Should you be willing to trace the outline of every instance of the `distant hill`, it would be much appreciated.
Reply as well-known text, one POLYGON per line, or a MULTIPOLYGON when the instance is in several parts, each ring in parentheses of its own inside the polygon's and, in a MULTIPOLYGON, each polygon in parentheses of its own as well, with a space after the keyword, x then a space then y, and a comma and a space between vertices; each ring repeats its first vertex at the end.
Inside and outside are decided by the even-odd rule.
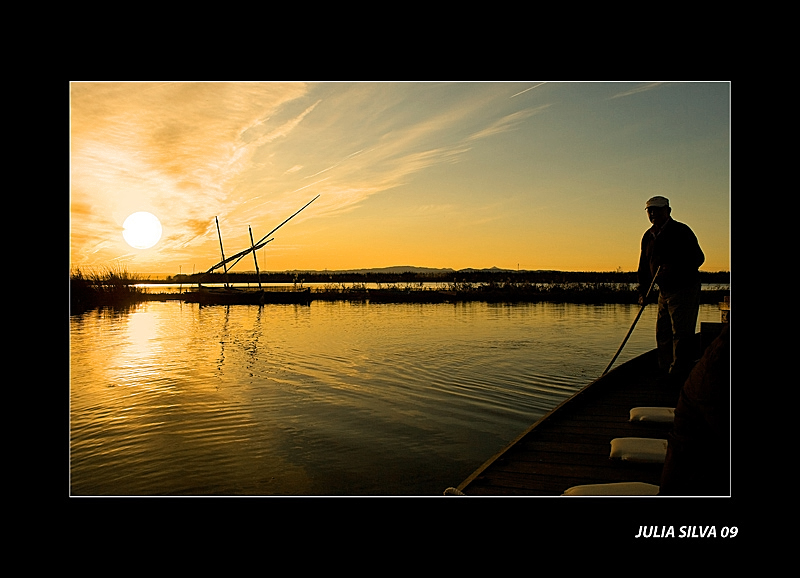
POLYGON ((433 268, 409 266, 391 266, 393 267, 374 268, 320 271, 316 270, 292 270, 291 273, 316 273, 320 274, 324 273, 331 274, 365 274, 369 273, 376 274, 401 274, 405 273, 424 274, 444 274, 460 272, 493 272, 516 271, 509 269, 502 269, 495 267, 481 269, 469 268, 459 270, 455 270, 451 268, 433 268))
POLYGON ((496 267, 492 267, 490 268, 476 269, 472 268, 468 268, 459 270, 458 272, 467 272, 471 273, 476 272, 486 272, 490 273, 507 272, 524 272, 523 271, 511 269, 504 269, 496 267))
POLYGON ((408 266, 394 266, 390 267, 357 269, 315 271, 313 270, 294 270, 290 272, 316 273, 320 274, 324 273, 333 274, 364 274, 368 273, 383 274, 394 274, 411 273, 426 274, 449 273, 454 272, 454 269, 444 268, 445 269, 408 266))

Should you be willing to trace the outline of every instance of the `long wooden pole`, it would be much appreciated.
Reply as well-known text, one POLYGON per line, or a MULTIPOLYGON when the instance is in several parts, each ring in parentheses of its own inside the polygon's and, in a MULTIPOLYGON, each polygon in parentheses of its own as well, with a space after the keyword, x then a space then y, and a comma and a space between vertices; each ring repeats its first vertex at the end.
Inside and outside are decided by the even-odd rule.
POLYGON ((276 227, 261 239, 259 242, 260 243, 268 237, 279 229, 289 221, 306 208, 317 199, 320 195, 319 194, 297 211, 276 227))
POLYGON ((611 361, 603 372, 602 376, 607 373, 620 354, 626 343, 633 331, 635 326, 643 312, 647 304, 647 300, 652 290, 661 267, 659 266, 652 280, 649 288, 638 313, 622 343, 611 361))
POLYGON ((259 289, 262 288, 259 268, 258 266, 255 245, 253 241, 253 237, 251 228, 252 227, 248 226, 251 242, 251 246, 253 254, 254 260, 258 281, 259 289))
MULTIPOLYGON (((226 264, 233 262, 233 264, 228 269, 232 268, 239 260, 248 254, 253 250, 253 246, 240 252, 232 256, 228 257, 222 261, 216 264, 207 270, 206 273, 210 273, 226 264)), ((260 244, 255 245, 255 250, 259 249, 263 247, 274 239, 271 239, 260 244)))
MULTIPOLYGON (((310 201, 300 209, 276 227, 266 235, 259 240, 256 244, 260 248, 265 240, 271 235, 283 226, 317 199, 321 195, 318 195, 310 201)), ((252 249, 249 249, 239 254, 239 258, 235 261, 231 267, 232 267, 252 249)))
MULTIPOLYGON (((221 266, 225 266, 229 262, 233 262, 230 268, 232 268, 245 256, 250 252, 261 248, 274 239, 267 240, 267 237, 279 229, 321 196, 319 194, 300 209, 263 237, 256 243, 249 248, 234 255, 226 259, 224 257, 224 252, 222 262, 216 264, 206 271, 206 273, 210 273, 221 266)), ((219 226, 217 221, 217 228, 219 234, 219 226)), ((220 235, 220 244, 222 245, 220 235)))
POLYGON ((216 227, 217 227, 221 253, 222 259, 225 275, 225 286, 228 287, 229 283, 227 268, 227 266, 225 263, 225 258, 222 241, 220 229, 217 216, 215 216, 216 227))

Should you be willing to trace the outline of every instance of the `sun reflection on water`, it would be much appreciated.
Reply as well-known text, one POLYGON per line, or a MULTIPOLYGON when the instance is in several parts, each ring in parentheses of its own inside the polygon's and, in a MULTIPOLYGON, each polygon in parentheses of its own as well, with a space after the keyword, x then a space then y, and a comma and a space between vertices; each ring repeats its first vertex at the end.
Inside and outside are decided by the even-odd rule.
MULTIPOLYGON (((603 371, 637 312, 629 306, 443 304, 375 305, 360 303, 315 303, 311 305, 207 307, 176 303, 149 302, 123 312, 95 311, 70 318, 70 428, 72 493, 81 495, 196 494, 262 495, 353 494, 436 494, 464 477, 536 419, 603 371)), ((646 311, 618 363, 653 347, 654 312, 646 311)), ((719 321, 717 308, 702 308, 701 320, 719 321)))

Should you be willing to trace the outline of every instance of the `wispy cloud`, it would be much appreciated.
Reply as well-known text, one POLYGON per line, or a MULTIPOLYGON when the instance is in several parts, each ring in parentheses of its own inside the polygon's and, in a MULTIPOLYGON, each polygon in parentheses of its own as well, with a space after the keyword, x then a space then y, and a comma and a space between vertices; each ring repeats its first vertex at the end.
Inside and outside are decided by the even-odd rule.
POLYGON ((513 98, 534 89, 546 84, 548 84, 545 82, 541 82, 537 84, 517 93, 511 96, 510 98, 513 98))
MULTIPOLYGON (((80 231, 73 239, 110 258, 129 253, 117 230, 126 216, 135 210, 149 210, 158 216, 168 232, 153 253, 179 253, 183 248, 201 241, 213 246, 213 217, 218 215, 226 230, 246 231, 246 224, 262 229, 291 213, 308 196, 323 195, 314 207, 314 215, 332 215, 353 210, 371 196, 403 185, 419 173, 433 166, 460 161, 475 141, 508 131, 545 107, 514 112, 488 122, 496 95, 462 90, 447 107, 417 105, 420 96, 426 97, 428 86, 409 86, 390 102, 375 97, 384 91, 384 85, 324 85, 314 86, 265 83, 91 83, 72 86, 72 200, 80 231)), ((439 87, 445 90, 462 88, 458 85, 439 87)))
POLYGON ((616 94, 610 97, 610 99, 613 99, 625 97, 659 88, 666 84, 663 82, 654 82, 637 86, 633 88, 616 94))
MULTIPOLYGON (((253 153, 265 142, 274 141, 289 134, 315 107, 313 103, 296 115, 263 132, 255 130, 283 106, 305 94, 306 86, 263 83, 74 83, 71 87, 71 197, 82 223, 73 223, 73 237, 83 238, 83 246, 100 247, 88 254, 102 253, 105 258, 115 258, 114 252, 128 251, 117 230, 126 216, 135 210, 149 210, 157 215, 170 233, 151 254, 184 246, 198 236, 205 234, 210 217, 216 214, 229 193, 229 184, 251 166, 253 153), (93 214, 84 216, 89 206, 93 214)), ((74 258, 85 253, 73 251, 74 258)))
POLYGON ((540 113, 547 109, 550 105, 546 104, 538 107, 520 111, 507 115, 491 124, 491 125, 469 136, 468 141, 474 141, 513 130, 522 122, 526 119, 532 116, 540 113))
MULTIPOLYGON (((542 220, 539 204, 581 198, 585 191, 627 191, 653 187, 648 178, 657 181, 663 167, 704 160, 682 151, 667 164, 662 154, 671 154, 659 131, 636 133, 636 142, 627 137, 645 120, 689 122, 685 109, 675 117, 658 96, 667 85, 676 98, 697 98, 692 83, 544 83, 448 83, 73 83, 71 90, 71 257, 78 261, 106 263, 124 258, 146 273, 149 263, 204 267, 220 256, 214 218, 218 215, 226 248, 238 249, 249 244, 248 225, 256 236, 265 233, 317 195, 319 199, 284 229, 271 250, 293 247, 307 259, 325 263, 341 260, 344 252, 370 248, 379 259, 395 259, 376 240, 388 235, 386 222, 436 225, 446 251, 463 251, 465 228, 478 220, 495 221, 499 226, 484 228, 498 239, 497 250, 510 248, 511 223, 542 220), (144 251, 133 250, 123 242, 121 225, 128 213, 146 209, 161 218, 165 233, 157 247, 144 251), (588 114, 600 98, 617 98, 614 116, 588 114), (654 170, 644 171, 645 155, 659 158, 654 170), (579 182, 575 167, 592 176, 579 182), (514 194, 525 195, 526 202, 511 199, 514 194), (487 198, 504 204, 490 207, 487 198)), ((705 91, 693 115, 715 110, 705 91)), ((519 246, 532 246, 530 228, 521 227, 519 246)), ((432 249, 428 241, 419 250, 432 249)))

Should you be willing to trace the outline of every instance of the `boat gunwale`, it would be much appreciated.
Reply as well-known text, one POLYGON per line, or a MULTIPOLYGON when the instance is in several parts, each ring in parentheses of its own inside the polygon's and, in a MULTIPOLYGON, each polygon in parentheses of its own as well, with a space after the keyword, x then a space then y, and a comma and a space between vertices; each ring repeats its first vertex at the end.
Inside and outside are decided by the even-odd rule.
POLYGON ((620 379, 623 375, 632 371, 640 365, 654 360, 657 354, 657 350, 653 349, 635 357, 612 369, 590 382, 546 413, 512 440, 508 444, 487 460, 456 487, 458 491, 463 492, 467 487, 484 473, 489 467, 500 459, 523 439, 543 424, 553 419, 555 415, 560 413, 566 406, 570 406, 584 399, 589 390, 596 391, 598 384, 607 385, 620 379))

